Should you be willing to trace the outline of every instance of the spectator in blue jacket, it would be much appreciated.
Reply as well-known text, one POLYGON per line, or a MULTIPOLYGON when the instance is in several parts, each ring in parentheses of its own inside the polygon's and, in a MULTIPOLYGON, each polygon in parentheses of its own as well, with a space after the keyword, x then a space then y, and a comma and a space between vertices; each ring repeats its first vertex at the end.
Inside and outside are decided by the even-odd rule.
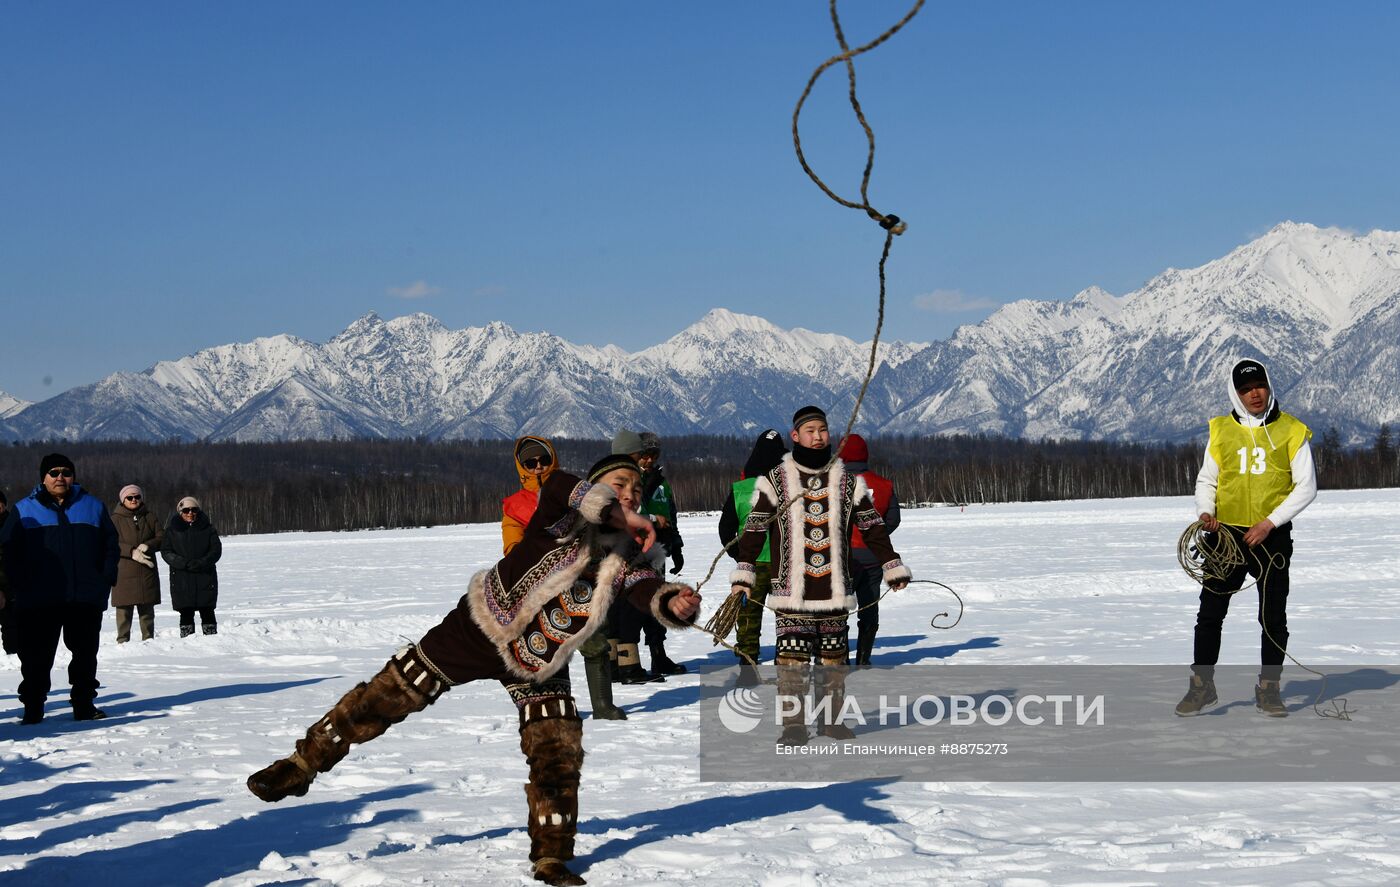
POLYGON ((17 631, 22 680, 17 693, 25 709, 21 723, 36 724, 43 720, 45 703, 51 684, 50 675, 60 636, 72 656, 69 667, 70 699, 75 720, 97 720, 106 714, 94 706, 98 685, 96 674, 101 623, 116 576, 119 553, 117 532, 105 505, 78 485, 73 461, 57 452, 42 458, 39 484, 28 497, 16 502, 0 531, 9 586, 7 607, 13 607, 14 627, 17 631))

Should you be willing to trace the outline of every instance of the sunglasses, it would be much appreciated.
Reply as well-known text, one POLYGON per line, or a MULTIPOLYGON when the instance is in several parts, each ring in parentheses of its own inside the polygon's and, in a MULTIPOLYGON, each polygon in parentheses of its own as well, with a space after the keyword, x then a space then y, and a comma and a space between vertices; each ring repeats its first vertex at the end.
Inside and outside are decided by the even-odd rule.
POLYGON ((129 495, 124 497, 124 501, 142 501, 142 496, 138 495, 129 495))
POLYGON ((547 456, 541 457, 532 457, 522 460, 521 464, 528 469, 543 468, 552 465, 552 460, 547 456))
POLYGON ((180 514, 196 514, 201 510, 195 506, 190 508, 184 508, 180 509, 180 514))
POLYGON ((68 478, 74 477, 74 472, 72 469, 62 468, 56 468, 48 471, 46 476, 56 479, 61 477, 68 478))

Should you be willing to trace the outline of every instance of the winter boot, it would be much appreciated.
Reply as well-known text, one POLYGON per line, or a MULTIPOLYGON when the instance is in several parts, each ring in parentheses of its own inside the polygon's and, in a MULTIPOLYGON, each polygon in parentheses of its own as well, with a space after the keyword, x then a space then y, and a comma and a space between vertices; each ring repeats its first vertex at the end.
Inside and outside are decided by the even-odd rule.
POLYGON ((1260 680, 1255 689, 1256 709, 1269 717, 1286 717, 1288 713, 1281 699, 1280 686, 1278 680, 1260 680))
POLYGON ((592 709, 592 718, 602 720, 627 720, 627 714, 614 704, 609 660, 605 655, 592 658, 586 656, 584 662, 592 709))
POLYGON ((651 655, 651 675, 663 677, 673 675, 685 674, 689 671, 686 666, 675 662, 669 658, 662 643, 656 642, 648 645, 651 655))
POLYGON ((1186 717, 1198 715, 1207 707, 1215 704, 1218 700, 1216 689, 1212 677, 1196 674, 1192 674, 1187 692, 1180 702, 1176 705, 1175 712, 1178 716, 1186 717))
POLYGON ((641 667, 637 644, 620 644, 618 660, 619 664, 618 675, 620 684, 629 685, 664 681, 664 676, 649 674, 641 667))
POLYGON ((526 756, 531 778, 525 786, 528 808, 527 830, 531 840, 530 858, 535 879, 551 885, 583 885, 585 881, 570 870, 565 863, 574 858, 574 840, 577 828, 578 800, 577 795, 583 756, 581 722, 575 713, 571 716, 528 720, 521 726, 521 747, 526 756))
POLYGON ((872 668, 871 659, 876 633, 875 629, 862 629, 859 634, 857 642, 857 648, 855 660, 855 667, 863 669, 872 668))
POLYGON ((203 635, 217 635, 217 623, 212 621, 202 623, 202 631, 203 635))
POLYGON ((45 714, 45 707, 43 702, 37 703, 25 703, 24 708, 24 714, 19 722, 24 725, 35 725, 40 723, 44 720, 45 714))
POLYGON ((779 696, 796 697, 800 702, 797 713, 784 716, 783 728, 777 743, 786 746, 802 746, 807 744, 810 738, 805 722, 805 710, 809 679, 809 661, 779 656, 777 660, 777 692, 779 696))
POLYGON ((73 717, 75 721, 81 721, 100 720, 106 718, 106 714, 103 710, 96 708, 92 701, 72 701, 73 717))
POLYGON ((815 689, 820 709, 826 712, 818 728, 818 735, 844 741, 855 738, 854 732, 841 721, 841 713, 845 700, 845 680, 849 668, 846 664, 844 655, 830 660, 823 657, 815 671, 814 678, 815 689))
POLYGON ((251 775, 247 781, 248 790, 264 801, 275 802, 290 796, 304 796, 318 772, 327 772, 348 754, 352 744, 368 742, 413 712, 420 711, 435 701, 448 688, 417 656, 416 647, 408 647, 396 654, 369 683, 360 683, 348 693, 296 743, 296 752, 251 775))
POLYGON ((179 634, 181 638, 192 636, 195 632, 195 626, 192 624, 186 624, 182 623, 179 627, 179 634))

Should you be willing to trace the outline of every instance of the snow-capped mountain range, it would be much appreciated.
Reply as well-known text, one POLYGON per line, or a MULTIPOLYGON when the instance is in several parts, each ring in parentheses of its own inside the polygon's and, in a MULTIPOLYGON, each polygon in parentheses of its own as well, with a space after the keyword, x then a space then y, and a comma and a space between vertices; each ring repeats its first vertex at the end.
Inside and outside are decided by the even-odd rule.
MULTIPOLYGON (((166 439, 257 440, 344 437, 481 438, 531 434, 600 439, 624 424, 663 433, 742 433, 785 424, 793 409, 807 401, 827 405, 834 424, 845 425, 869 360, 869 346, 839 335, 782 329, 761 318, 715 309, 668 341, 635 353, 574 344, 546 332, 520 333, 501 323, 452 331, 424 313, 387 320, 367 314, 324 345, 285 335, 207 349, 139 372, 121 372, 32 405, 0 393, 0 434, 6 439, 166 439)), ((1226 410, 1226 369, 1238 356, 1256 356, 1269 365, 1280 401, 1317 430, 1333 424, 1358 441, 1400 415, 1400 232, 1357 233, 1288 222, 1199 269, 1165 271, 1134 292, 1119 297, 1092 287, 1065 301, 1019 301, 933 344, 902 343, 889 328, 858 427, 866 433, 986 432, 1033 437, 1180 440, 1200 436, 1207 417, 1226 410)))

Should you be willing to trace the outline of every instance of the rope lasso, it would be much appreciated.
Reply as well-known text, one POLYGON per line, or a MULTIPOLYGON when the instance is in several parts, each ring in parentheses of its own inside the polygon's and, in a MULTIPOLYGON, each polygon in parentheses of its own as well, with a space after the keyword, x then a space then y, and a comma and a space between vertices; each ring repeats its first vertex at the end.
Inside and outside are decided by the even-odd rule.
MULTIPOLYGON (((845 430, 822 473, 829 472, 838 459, 841 446, 854 429, 878 360, 878 349, 884 321, 886 297, 886 265, 894 236, 901 235, 908 225, 896 215, 882 213, 871 205, 868 194, 875 153, 875 136, 858 100, 853 58, 879 46, 904 27, 921 9, 926 0, 917 0, 903 18, 873 40, 854 49, 849 46, 842 28, 835 0, 830 0, 829 9, 835 35, 842 52, 830 58, 817 67, 809 78, 794 108, 792 126, 794 149, 802 169, 825 194, 840 205, 863 211, 886 231, 882 252, 877 268, 879 285, 877 319, 866 372, 845 430), (823 73, 837 63, 845 63, 848 76, 848 97, 853 111, 867 138, 867 156, 862 176, 859 203, 838 195, 820 178, 807 161, 802 149, 799 122, 802 110, 814 86, 823 73)), ((748 599, 743 593, 732 591, 702 628, 715 642, 750 658, 724 641, 736 626, 738 617, 748 599)), ((712 578, 720 561, 747 531, 742 528, 739 535, 725 543, 710 565, 705 575, 695 587, 697 591, 712 578)), ((795 495, 778 504, 771 516, 755 529, 765 529, 785 513, 796 499, 795 495)), ((791 618, 816 618, 794 613, 784 613, 791 618)), ((877 600, 866 606, 874 606, 890 591, 886 590, 877 600)), ((934 617, 932 624, 947 613, 934 617)))
POLYGON ((1323 710, 1319 706, 1326 691, 1327 675, 1302 663, 1271 635, 1264 617, 1267 581, 1270 570, 1287 568, 1287 558, 1279 551, 1262 560, 1250 547, 1242 548, 1234 533, 1222 525, 1218 532, 1207 531, 1203 523, 1198 520, 1190 524, 1182 534, 1178 543, 1178 562, 1189 576, 1206 590, 1217 595, 1232 596, 1242 589, 1222 590, 1211 587, 1214 582, 1223 582, 1240 567, 1246 566, 1245 554, 1249 555, 1258 570, 1256 584, 1260 594, 1259 620, 1264 636, 1285 656, 1300 668, 1320 678, 1319 692, 1311 705, 1318 717, 1349 721, 1354 711, 1344 697, 1333 700, 1331 710, 1323 710))

